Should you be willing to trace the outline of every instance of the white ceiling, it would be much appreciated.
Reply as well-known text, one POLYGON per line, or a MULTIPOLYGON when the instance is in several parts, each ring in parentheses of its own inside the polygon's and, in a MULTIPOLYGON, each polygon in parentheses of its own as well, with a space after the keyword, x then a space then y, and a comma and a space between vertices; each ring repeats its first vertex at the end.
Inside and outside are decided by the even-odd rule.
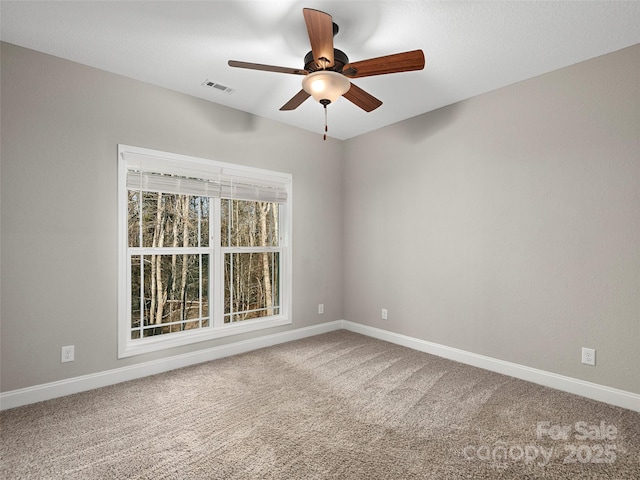
POLYGON ((1 40, 61 57, 319 133, 324 129, 323 107, 309 99, 295 111, 282 112, 278 109, 301 89, 301 76, 232 68, 226 64, 229 59, 303 69, 303 59, 310 47, 301 8, 314 8, 330 13, 341 29, 333 43, 354 61, 416 49, 425 51, 426 67, 421 71, 362 78, 353 82, 385 103, 369 114, 342 98, 328 107, 330 137, 345 139, 532 77, 629 46, 640 43, 640 1, 379 1, 79 1, 0 1, 1 40), (201 86, 206 79, 231 87, 233 92, 225 93, 201 86))

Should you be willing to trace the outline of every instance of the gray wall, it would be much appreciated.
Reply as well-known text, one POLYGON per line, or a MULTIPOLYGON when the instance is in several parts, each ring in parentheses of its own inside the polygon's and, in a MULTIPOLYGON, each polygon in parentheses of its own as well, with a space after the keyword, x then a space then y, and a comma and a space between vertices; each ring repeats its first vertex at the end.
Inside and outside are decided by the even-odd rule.
POLYGON ((111 74, 2 43, 1 284, 1 391, 9 390, 100 371, 259 335, 234 337, 118 361, 116 357, 117 251, 116 216, 116 144, 127 144, 290 172, 294 177, 294 325, 269 330, 267 334, 342 318, 540 369, 640 393, 640 91, 636 80, 640 75, 640 45, 527 81, 343 142, 319 142, 317 135, 111 74), (578 363, 582 345, 597 348, 597 368, 578 363), (60 345, 76 344, 76 362, 59 364, 60 345), (380 308, 389 308, 389 321, 380 321, 380 308), (317 316, 316 307, 324 302, 326 315, 317 316))
POLYGON ((93 373, 252 337, 343 318, 342 301, 342 233, 341 142, 333 140, 322 142, 319 134, 313 134, 204 101, 26 49, 2 43, 1 180, 2 251, 1 256, 1 391, 6 391, 85 374, 93 373), (294 182, 293 283, 293 325, 117 361, 117 144, 121 143, 292 173, 294 182), (76 362, 60 364, 60 346, 74 344, 76 362), (325 315, 317 315, 317 303, 325 303, 325 315))
POLYGON ((634 46, 429 113, 347 141, 344 172, 345 200, 344 278, 346 319, 476 353, 625 390, 640 394, 640 103, 640 46, 634 46), (597 348, 597 367, 579 364, 582 346, 597 348), (380 308, 388 308, 389 320, 381 321, 380 308))

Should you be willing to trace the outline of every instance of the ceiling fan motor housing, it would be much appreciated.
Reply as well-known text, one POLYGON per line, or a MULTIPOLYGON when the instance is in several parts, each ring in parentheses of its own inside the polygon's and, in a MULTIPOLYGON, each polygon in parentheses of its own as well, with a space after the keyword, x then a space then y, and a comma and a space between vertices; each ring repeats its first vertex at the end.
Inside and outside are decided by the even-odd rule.
MULTIPOLYGON (((334 48, 334 65, 325 69, 328 70, 335 71, 342 74, 343 67, 349 63, 349 60, 346 54, 340 50, 334 48)), ((313 52, 309 51, 306 55, 304 59, 305 65, 303 69, 310 73, 320 70, 326 70, 316 63, 314 59, 313 52)))

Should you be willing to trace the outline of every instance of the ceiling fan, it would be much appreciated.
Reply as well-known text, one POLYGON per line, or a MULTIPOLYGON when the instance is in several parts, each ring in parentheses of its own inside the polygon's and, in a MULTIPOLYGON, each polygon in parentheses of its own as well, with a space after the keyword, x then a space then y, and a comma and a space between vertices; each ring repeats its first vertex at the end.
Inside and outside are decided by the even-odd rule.
POLYGON ((229 60, 228 65, 233 67, 299 75, 303 75, 302 89, 280 108, 281 112, 295 109, 311 96, 325 107, 325 132, 327 131, 326 118, 326 106, 335 101, 342 96, 367 112, 371 112, 382 105, 382 101, 358 87, 349 80, 370 76, 410 71, 423 69, 425 64, 424 54, 421 49, 369 59, 351 63, 344 52, 334 48, 333 38, 339 31, 338 25, 333 22, 331 15, 314 9, 304 8, 303 13, 312 50, 304 57, 304 69, 291 68, 229 60))

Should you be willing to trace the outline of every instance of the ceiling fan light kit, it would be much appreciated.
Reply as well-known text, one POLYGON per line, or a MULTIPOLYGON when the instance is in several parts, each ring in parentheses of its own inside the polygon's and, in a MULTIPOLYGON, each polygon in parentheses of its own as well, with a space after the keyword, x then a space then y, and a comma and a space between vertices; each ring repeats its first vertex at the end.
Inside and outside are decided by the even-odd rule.
POLYGON ((345 76, 336 72, 328 70, 321 70, 308 74, 302 81, 302 88, 317 101, 321 103, 325 100, 329 103, 333 103, 350 89, 351 84, 345 76))
POLYGON ((383 105, 380 100, 353 84, 349 79, 369 76, 403 72, 424 69, 425 62, 422 50, 417 50, 374 58, 349 64, 348 56, 340 50, 334 48, 333 37, 340 31, 329 14, 314 9, 304 8, 303 13, 312 49, 304 58, 305 65, 304 69, 289 68, 230 60, 228 64, 232 67, 302 75, 306 76, 302 82, 302 90, 281 107, 281 111, 294 110, 311 96, 325 107, 325 141, 327 128, 326 121, 326 107, 342 96, 368 113, 383 105))

